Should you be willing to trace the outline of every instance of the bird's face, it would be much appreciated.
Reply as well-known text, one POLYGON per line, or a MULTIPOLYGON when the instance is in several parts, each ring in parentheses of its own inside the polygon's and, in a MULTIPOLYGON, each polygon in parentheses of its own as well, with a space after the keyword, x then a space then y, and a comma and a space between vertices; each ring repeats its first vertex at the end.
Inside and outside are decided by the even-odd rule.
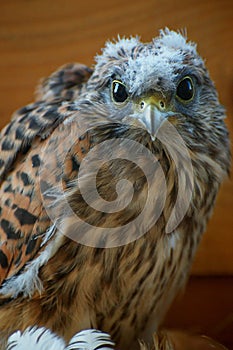
POLYGON ((114 79, 111 83, 111 98, 118 111, 117 115, 121 115, 121 109, 124 108, 124 112, 128 113, 123 117, 123 121, 133 125, 145 128, 151 136, 152 140, 154 140, 158 130, 165 120, 178 114, 179 112, 179 103, 187 104, 193 100, 194 96, 194 84, 191 76, 185 76, 178 84, 176 91, 162 89, 156 84, 149 89, 138 95, 132 96, 128 90, 127 85, 123 81, 114 79), (174 105, 178 103, 178 107, 174 105), (179 102, 176 101, 177 98, 179 102))
POLYGON ((108 42, 101 56, 97 56, 97 63, 93 74, 88 83, 88 89, 97 93, 97 100, 104 105, 107 110, 108 118, 143 128, 151 135, 151 139, 154 140, 159 127, 167 120, 190 133, 191 137, 195 138, 201 129, 207 129, 214 124, 221 123, 224 116, 224 111, 219 103, 216 91, 202 60, 196 51, 195 45, 187 42, 181 34, 171 31, 165 30, 161 35, 150 43, 144 44, 140 42, 138 38, 122 39, 114 43, 108 42))

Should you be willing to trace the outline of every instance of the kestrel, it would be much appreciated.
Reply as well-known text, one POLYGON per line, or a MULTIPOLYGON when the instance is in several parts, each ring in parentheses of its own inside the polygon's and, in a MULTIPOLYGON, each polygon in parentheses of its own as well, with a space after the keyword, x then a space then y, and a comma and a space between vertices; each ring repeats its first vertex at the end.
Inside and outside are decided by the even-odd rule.
POLYGON ((0 224, 0 333, 3 350, 10 334, 35 326, 47 328, 64 339, 67 344, 76 333, 84 329, 94 328, 109 333, 117 349, 139 348, 138 338, 148 342, 152 340, 152 333, 157 330, 171 302, 186 280, 197 247, 212 212, 219 187, 230 168, 229 136, 224 122, 225 112, 218 99, 218 95, 202 59, 197 52, 196 45, 190 42, 180 33, 166 29, 149 43, 142 43, 138 37, 120 38, 114 42, 107 42, 93 69, 79 64, 66 65, 53 74, 40 85, 35 102, 19 110, 1 133, 0 140, 1 153, 0 164, 1 189, 0 224))

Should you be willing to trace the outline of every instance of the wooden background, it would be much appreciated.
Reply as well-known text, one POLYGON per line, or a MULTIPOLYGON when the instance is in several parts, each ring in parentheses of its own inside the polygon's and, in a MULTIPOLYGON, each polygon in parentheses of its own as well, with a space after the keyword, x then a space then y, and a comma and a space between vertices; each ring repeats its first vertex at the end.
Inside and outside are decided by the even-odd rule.
MULTIPOLYGON (((189 39, 198 43, 198 49, 201 55, 205 58, 212 77, 216 84, 222 103, 226 106, 228 116, 227 123, 232 133, 233 129, 233 0, 193 0, 189 1, 155 0, 120 0, 116 1, 104 0, 67 1, 61 0, 15 0, 5 1, 1 0, 0 5, 0 126, 4 125, 9 119, 14 110, 33 100, 33 92, 37 83, 40 78, 49 74, 59 66, 67 62, 78 61, 90 65, 94 64, 93 58, 100 50, 106 40, 121 35, 140 35, 144 41, 149 41, 153 37, 158 35, 158 30, 167 26, 172 29, 187 28, 189 39)), ((217 203, 213 217, 199 249, 192 271, 193 276, 204 276, 203 278, 193 277, 184 296, 183 301, 187 308, 182 313, 180 303, 176 304, 168 321, 169 325, 188 326, 186 310, 193 317, 193 322, 198 324, 201 330, 207 330, 211 328, 207 314, 215 313, 215 316, 227 323, 227 333, 218 337, 230 345, 232 339, 233 329, 229 330, 233 317, 233 278, 227 276, 233 276, 233 183, 228 178, 222 188, 217 203), (196 315, 193 300, 199 296, 200 302, 200 314, 196 315), (213 298, 208 299, 208 290, 212 296, 211 287, 217 291, 213 298), (179 322, 174 314, 180 312, 179 322), (207 299, 202 300, 202 292, 207 299), (215 276, 225 276, 220 279, 215 276)))

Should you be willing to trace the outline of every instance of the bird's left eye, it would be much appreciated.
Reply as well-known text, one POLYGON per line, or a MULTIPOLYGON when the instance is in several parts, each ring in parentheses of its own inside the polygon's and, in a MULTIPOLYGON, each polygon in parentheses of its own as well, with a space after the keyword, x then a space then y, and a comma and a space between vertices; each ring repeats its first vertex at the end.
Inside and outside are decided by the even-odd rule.
POLYGON ((191 100, 193 100, 192 99, 194 95, 194 88, 193 83, 191 78, 187 76, 188 77, 183 78, 179 83, 177 87, 176 94, 176 95, 179 99, 187 102, 191 100))
POLYGON ((128 93, 126 87, 121 81, 115 80, 112 83, 111 88, 112 98, 115 103, 120 104, 126 102, 126 101, 128 98, 128 93))

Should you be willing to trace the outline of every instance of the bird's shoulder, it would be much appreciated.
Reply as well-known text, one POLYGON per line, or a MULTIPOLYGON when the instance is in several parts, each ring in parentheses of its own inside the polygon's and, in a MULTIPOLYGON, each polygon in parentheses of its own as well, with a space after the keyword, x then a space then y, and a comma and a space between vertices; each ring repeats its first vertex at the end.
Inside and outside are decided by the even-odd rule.
POLYGON ((27 152, 36 137, 46 139, 57 126, 75 110, 74 105, 72 108, 72 103, 78 100, 81 94, 85 89, 87 81, 92 74, 92 70, 88 67, 79 63, 70 63, 61 67, 48 77, 42 80, 37 89, 35 102, 21 108, 14 113, 9 124, 4 127, 0 134, 0 181, 4 175, 12 165, 19 152, 27 152))
POLYGON ((58 98, 64 100, 72 101, 78 98, 85 88, 85 84, 89 79, 92 74, 92 69, 85 65, 80 63, 70 63, 62 66, 49 76, 49 77, 42 79, 36 90, 36 100, 50 101, 58 98))

